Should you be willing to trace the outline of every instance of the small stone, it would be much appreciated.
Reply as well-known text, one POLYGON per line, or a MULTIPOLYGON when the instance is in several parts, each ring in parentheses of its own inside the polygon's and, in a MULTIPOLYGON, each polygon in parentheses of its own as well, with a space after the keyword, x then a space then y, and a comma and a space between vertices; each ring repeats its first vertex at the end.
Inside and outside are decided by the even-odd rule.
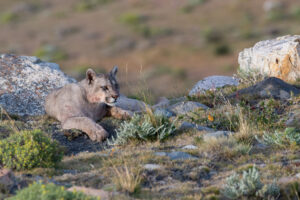
POLYGON ((155 152, 155 155, 158 156, 166 156, 170 158, 172 160, 181 160, 194 159, 198 159, 198 158, 187 153, 179 151, 175 151, 173 152, 155 152))
POLYGON ((166 155, 172 160, 181 160, 194 159, 198 159, 198 158, 187 153, 178 151, 174 151, 176 152, 171 152, 166 155))
POLYGON ((208 133, 203 136, 204 141, 205 141, 212 138, 224 137, 228 137, 230 135, 234 134, 234 132, 226 131, 215 131, 217 132, 208 133))
POLYGON ((187 145, 183 147, 182 148, 182 149, 186 149, 191 150, 197 149, 199 148, 193 145, 187 145))
POLYGON ((198 130, 199 131, 213 132, 216 131, 212 129, 204 126, 202 126, 188 122, 184 121, 184 123, 183 121, 179 129, 179 130, 194 129, 198 130))
POLYGON ((155 152, 154 154, 157 156, 167 156, 167 153, 165 152, 155 152))
POLYGON ((172 112, 166 109, 161 108, 157 108, 154 113, 155 115, 159 115, 164 116, 168 118, 175 116, 176 115, 172 112))
POLYGON ((177 115, 184 115, 190 112, 191 112, 195 111, 199 109, 203 109, 205 110, 209 108, 207 106, 202 104, 198 102, 188 101, 184 101, 186 102, 180 102, 175 104, 168 108, 177 115))
POLYGON ((157 170, 155 169, 159 169, 162 167, 160 165, 154 164, 146 164, 145 163, 144 168, 150 171, 157 170))
POLYGON ((236 78, 228 76, 210 76, 208 77, 207 77, 197 83, 196 84, 189 93, 189 96, 194 96, 199 95, 205 93, 205 91, 210 90, 215 90, 219 88, 222 88, 226 86, 238 86, 239 82, 236 78))
POLYGON ((16 184, 16 179, 12 171, 8 169, 1 169, 0 172, 0 191, 4 191, 8 193, 10 193, 13 188, 16 184))

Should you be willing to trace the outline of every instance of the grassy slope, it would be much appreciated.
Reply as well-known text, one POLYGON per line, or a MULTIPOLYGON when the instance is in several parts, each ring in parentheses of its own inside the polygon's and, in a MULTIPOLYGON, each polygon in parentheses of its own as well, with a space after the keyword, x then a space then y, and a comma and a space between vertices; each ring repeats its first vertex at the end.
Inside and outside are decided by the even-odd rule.
POLYGON ((183 11, 193 1, 143 1, 131 0, 113 1, 103 4, 99 1, 95 6, 85 7, 84 1, 67 0, 62 2, 58 0, 48 1, 30 1, 26 3, 16 0, 12 1, 2 0, 0 10, 1 17, 0 32, 0 52, 14 52, 20 54, 32 55, 43 48, 43 44, 50 44, 59 47, 67 57, 63 56, 57 61, 65 71, 71 74, 81 73, 86 66, 108 70, 112 65, 117 65, 121 68, 119 76, 123 86, 123 93, 136 95, 140 92, 149 91, 155 96, 178 96, 187 92, 186 88, 190 88, 194 83, 204 76, 219 74, 232 74, 237 69, 237 54, 244 48, 251 46, 256 42, 260 40, 286 34, 296 34, 300 32, 296 17, 291 15, 291 10, 300 6, 297 0, 285 0, 285 8, 278 13, 286 16, 281 20, 273 17, 273 21, 267 19, 269 15, 262 10, 263 1, 257 0, 250 1, 230 0, 226 1, 216 0, 208 0, 193 6, 191 10, 183 11), (142 25, 123 23, 121 17, 129 13, 143 18, 142 25), (226 45, 230 50, 230 54, 219 56, 214 53, 220 45, 226 45), (32 13, 25 10, 17 11, 23 5, 29 5, 36 9, 32 13), (222 39, 218 42, 208 42, 207 38, 214 34, 222 39), (151 37, 142 36, 145 26, 153 32, 151 37), (7 19, 7 13, 17 16, 7 19), (127 41, 134 43, 135 47, 131 48, 127 41), (143 28, 136 28, 136 26, 143 26, 143 28))

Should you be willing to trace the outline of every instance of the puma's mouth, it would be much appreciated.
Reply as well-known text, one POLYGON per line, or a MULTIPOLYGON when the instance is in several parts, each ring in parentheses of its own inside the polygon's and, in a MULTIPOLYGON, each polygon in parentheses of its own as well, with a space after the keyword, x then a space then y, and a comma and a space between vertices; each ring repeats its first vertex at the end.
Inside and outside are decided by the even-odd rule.
POLYGON ((115 106, 115 104, 117 101, 118 100, 112 97, 111 97, 106 100, 106 104, 110 106, 115 106))

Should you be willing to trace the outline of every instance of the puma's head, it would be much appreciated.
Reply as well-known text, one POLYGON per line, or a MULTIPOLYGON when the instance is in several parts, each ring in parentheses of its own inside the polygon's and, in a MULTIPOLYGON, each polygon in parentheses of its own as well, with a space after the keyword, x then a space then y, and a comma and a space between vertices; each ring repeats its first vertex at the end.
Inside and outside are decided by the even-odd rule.
POLYGON ((108 105, 113 106, 119 96, 119 87, 118 83, 116 79, 116 74, 118 70, 119 69, 115 66, 108 74, 99 74, 97 75, 92 69, 88 69, 86 72, 86 78, 85 80, 87 84, 85 84, 87 88, 85 88, 87 97, 87 100, 91 103, 98 103, 103 102, 107 104, 108 105))

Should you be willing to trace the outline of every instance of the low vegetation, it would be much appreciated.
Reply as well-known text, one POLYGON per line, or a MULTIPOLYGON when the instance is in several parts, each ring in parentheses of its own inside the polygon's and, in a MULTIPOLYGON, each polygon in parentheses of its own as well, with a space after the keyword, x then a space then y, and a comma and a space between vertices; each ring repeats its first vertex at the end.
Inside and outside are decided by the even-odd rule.
POLYGON ((176 129, 174 120, 172 123, 167 117, 160 115, 155 115, 150 111, 143 115, 139 115, 135 114, 130 121, 124 121, 116 131, 117 137, 113 139, 111 143, 114 145, 124 145, 131 141, 162 141, 169 137, 174 133, 176 129))
POLYGON ((17 192, 16 196, 14 196, 10 198, 7 199, 12 200, 25 200, 23 199, 30 200, 52 200, 56 199, 73 200, 95 200, 100 199, 94 197, 88 196, 80 192, 76 192, 76 191, 72 192, 68 191, 62 186, 58 186, 52 183, 47 184, 43 184, 38 182, 35 182, 28 187, 21 190, 17 192))
POLYGON ((280 190, 278 186, 274 183, 268 185, 264 185, 261 181, 260 173, 256 167, 252 167, 247 171, 243 171, 242 176, 242 177, 236 173, 227 178, 226 181, 224 188, 222 191, 222 194, 229 199, 239 199, 247 197, 255 197, 258 199, 277 199, 280 194, 280 190))
POLYGON ((15 133, 11 135, 7 138, 0 140, 0 164, 6 167, 18 170, 32 169, 38 167, 43 167, 48 168, 55 167, 58 162, 62 159, 63 153, 57 142, 48 137, 46 134, 39 130, 35 130, 31 131, 23 131, 15 133))

